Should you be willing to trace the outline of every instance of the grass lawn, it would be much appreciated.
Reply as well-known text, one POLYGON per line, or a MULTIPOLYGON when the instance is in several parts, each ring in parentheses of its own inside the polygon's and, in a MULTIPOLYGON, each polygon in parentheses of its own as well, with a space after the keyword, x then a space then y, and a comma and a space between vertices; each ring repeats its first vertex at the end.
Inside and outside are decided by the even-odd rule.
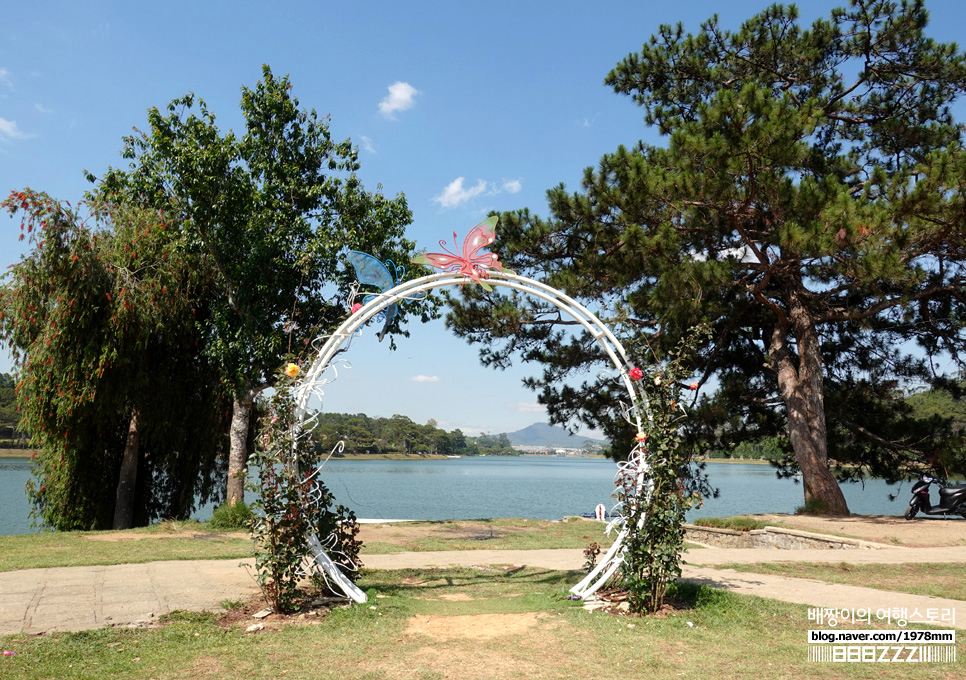
MULTIPOLYGON (((581 574, 528 568, 489 567, 364 572, 359 584, 370 595, 370 602, 283 621, 265 619, 263 631, 245 632, 256 620, 239 614, 233 622, 212 614, 175 612, 160 629, 102 629, 77 633, 0 637, 0 647, 17 655, 0 657, 0 679, 12 680, 129 678, 133 680, 335 678, 339 680, 482 679, 715 679, 936 678, 947 680, 963 677, 959 664, 809 663, 807 631, 816 625, 808 620, 806 607, 683 584, 674 589, 674 609, 660 617, 637 618, 585 611, 566 596, 581 574)), ((38 566, 249 556, 251 545, 245 533, 214 534, 197 522, 170 522, 127 532, 56 532, 0 537, 0 571, 38 566)), ((365 525, 369 552, 399 550, 581 548, 602 537, 602 524, 582 521, 552 522, 515 520, 365 525)), ((768 564, 727 566, 748 571, 774 573, 966 599, 966 565, 855 565, 768 564)), ((962 640, 956 645, 961 664, 966 657, 962 640)))
MULTIPOLYGON (((807 616, 805 607, 691 586, 678 588, 679 610, 666 617, 645 619, 586 612, 564 596, 577 574, 533 569, 431 569, 365 573, 360 584, 370 593, 370 603, 342 608, 279 626, 267 620, 264 631, 245 633, 253 618, 226 625, 213 615, 175 613, 162 628, 133 630, 110 629, 37 637, 9 636, 0 640, 4 648, 18 653, 0 660, 4 680, 115 678, 174 680, 202 678, 206 680, 300 678, 371 680, 524 678, 624 680, 628 678, 671 679, 903 678, 960 678, 961 670, 956 664, 824 664, 807 662, 807 616)), ((966 653, 960 641, 957 655, 966 653)))
POLYGON ((0 536, 0 571, 10 571, 19 569, 120 564, 167 560, 246 558, 252 555, 251 540, 243 533, 217 533, 206 531, 204 524, 193 522, 163 522, 149 527, 118 532, 99 531, 49 532, 0 536))
POLYGON ((747 572, 813 579, 829 582, 928 596, 932 596, 966 601, 966 563, 880 564, 860 564, 836 563, 777 563, 725 564, 720 567, 747 572))
MULTIPOLYGON (((148 527, 124 531, 54 532, 0 536, 0 571, 65 566, 86 566, 173 560, 246 558, 252 556, 252 543, 245 532, 213 532, 203 522, 188 521, 184 522, 164 522, 148 527)), ((377 525, 362 525, 363 555, 409 551, 504 549, 584 548, 594 540, 606 549, 612 541, 603 535, 604 523, 578 519, 556 522, 541 520, 499 519, 491 520, 417 522, 377 525)))

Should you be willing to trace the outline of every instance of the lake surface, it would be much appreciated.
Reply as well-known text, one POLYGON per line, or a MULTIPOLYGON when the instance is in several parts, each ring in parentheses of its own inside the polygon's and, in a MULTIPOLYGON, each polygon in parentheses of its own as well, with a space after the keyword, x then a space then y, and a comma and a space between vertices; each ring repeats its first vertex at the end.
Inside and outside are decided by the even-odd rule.
MULTIPOLYGON (((592 511, 599 502, 609 509, 615 501, 611 496, 616 465, 611 461, 602 459, 544 457, 475 457, 439 460, 329 460, 322 476, 338 502, 353 509, 359 518, 432 520, 513 517, 554 520, 592 511)), ((790 513, 803 504, 803 488, 793 480, 779 480, 769 465, 709 463, 706 469, 712 484, 720 490, 720 498, 707 500, 702 508, 689 512, 689 521, 700 517, 758 513, 790 513)), ((29 515, 30 506, 23 488, 31 468, 29 459, 0 459, 0 535, 33 532, 29 515)), ((851 511, 858 514, 902 515, 911 494, 911 482, 899 488, 871 479, 864 484, 847 484, 842 486, 851 511), (888 495, 898 493, 897 501, 890 501, 888 495)), ((197 519, 210 518, 210 505, 194 513, 197 519)))

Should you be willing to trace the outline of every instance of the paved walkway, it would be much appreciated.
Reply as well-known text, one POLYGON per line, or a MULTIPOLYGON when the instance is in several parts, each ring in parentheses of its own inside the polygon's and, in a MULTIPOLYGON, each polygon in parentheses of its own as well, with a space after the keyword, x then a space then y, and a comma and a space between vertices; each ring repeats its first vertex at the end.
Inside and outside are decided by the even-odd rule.
MULTIPOLYGON (((176 609, 198 610, 219 608, 225 600, 240 600, 259 591, 251 575, 251 560, 205 560, 201 561, 173 561, 107 566, 36 569, 0 573, 0 635, 86 630, 107 625, 124 626, 150 625, 161 615, 176 609)), ((791 561, 869 563, 930 562, 966 562, 966 547, 921 549, 899 548, 853 551, 695 548, 686 555, 685 579, 719 588, 818 607, 887 609, 906 608, 908 612, 958 609, 961 619, 951 625, 945 620, 942 626, 966 629, 966 602, 824 583, 812 580, 744 573, 704 566, 740 562, 791 561)), ((579 570, 585 560, 581 550, 502 551, 498 550, 415 552, 363 556, 367 568, 388 569, 507 564, 557 570, 579 570)))

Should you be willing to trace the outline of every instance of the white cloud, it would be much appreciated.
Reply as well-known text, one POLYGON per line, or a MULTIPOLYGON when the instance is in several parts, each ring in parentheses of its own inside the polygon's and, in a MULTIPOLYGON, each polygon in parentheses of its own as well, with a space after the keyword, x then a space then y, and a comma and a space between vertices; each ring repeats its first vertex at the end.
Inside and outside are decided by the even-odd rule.
POLYGON ((54 112, 52 110, 45 107, 41 103, 36 103, 34 108, 38 112, 42 114, 49 114, 54 112))
POLYGON ((361 136, 362 148, 369 153, 376 154, 376 150, 372 142, 371 138, 365 136, 361 136))
POLYGON ((413 377, 411 379, 412 382, 425 383, 434 383, 439 381, 439 376, 428 376, 420 374, 413 377))
POLYGON ((510 409, 519 413, 523 413, 546 414, 545 406, 536 402, 524 402, 522 401, 508 404, 507 405, 510 409))
POLYGON ((5 140, 22 139, 28 137, 28 135, 20 130, 15 121, 10 121, 0 117, 0 140, 5 140))
POLYGON ((12 88, 13 86, 12 81, 9 76, 10 75, 8 70, 0 67, 0 84, 12 88))
POLYGON ((479 437, 488 432, 482 428, 476 427, 463 427, 461 428, 446 428, 447 430, 458 429, 462 432, 464 436, 473 437, 479 437))
POLYGON ((515 194, 522 190, 522 184, 520 180, 504 180, 502 186, 502 190, 508 193, 515 194))
POLYGON ((465 177, 458 177, 445 187, 443 191, 431 199, 443 209, 453 208, 463 204, 480 195, 491 196, 503 193, 516 194, 522 190, 522 183, 519 179, 509 180, 503 180, 499 186, 493 183, 480 179, 471 187, 464 187, 465 177))
POLYGON ((390 119, 395 119, 395 112, 408 110, 412 108, 415 104, 414 100, 415 96, 419 91, 406 82, 398 81, 388 87, 389 94, 379 103, 379 110, 382 115, 390 119))
POLYGON ((474 186, 469 188, 464 188, 463 184, 465 179, 464 177, 458 177, 445 187, 442 193, 432 199, 444 209, 456 207, 483 193, 487 190, 488 184, 483 180, 478 180, 474 186))

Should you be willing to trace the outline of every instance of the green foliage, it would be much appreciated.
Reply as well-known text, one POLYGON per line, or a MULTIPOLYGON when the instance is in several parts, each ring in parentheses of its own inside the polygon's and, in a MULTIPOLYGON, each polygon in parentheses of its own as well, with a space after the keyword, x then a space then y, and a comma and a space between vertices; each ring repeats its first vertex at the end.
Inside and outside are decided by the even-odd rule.
POLYGON ((251 524, 254 518, 254 515, 250 507, 245 503, 237 500, 235 503, 225 503, 215 508, 212 513, 212 517, 208 520, 207 524, 210 529, 221 531, 238 530, 247 529, 251 524))
MULTIPOLYGON (((357 540, 358 527, 354 513, 342 506, 334 506, 334 497, 317 477, 316 467, 319 459, 308 433, 302 432, 295 415, 294 379, 280 372, 275 392, 269 401, 259 430, 258 445, 251 461, 259 468, 259 480, 253 489, 259 494, 253 505, 252 537, 255 543, 257 582, 275 611, 285 613, 298 610, 305 598, 298 585, 304 576, 303 563, 310 554, 307 536, 313 533, 325 545, 328 553, 350 579, 358 576, 361 541, 357 540)), ((317 586, 324 587, 325 581, 313 578, 317 586)))
POLYGON ((827 505, 822 499, 816 498, 812 498, 806 500, 804 505, 796 508, 794 512, 795 515, 808 515, 823 516, 829 514, 827 505))
MULTIPOLYGON (((827 460, 860 464, 882 476, 895 476, 946 446, 946 434, 910 414, 897 386, 936 382, 930 358, 965 355, 964 281, 966 150, 951 106, 966 89, 966 58, 957 46, 928 39, 923 3, 855 0, 808 26, 801 26, 794 6, 774 5, 729 31, 712 17, 694 33, 665 25, 608 75, 605 82, 643 108, 645 122, 663 136, 663 147, 640 142, 607 154, 585 172, 578 192, 558 186, 548 192, 550 216, 544 219, 526 210, 501 215, 500 260, 516 272, 539 279, 592 306, 623 339, 647 331, 655 348, 670 349, 696 323, 710 323, 715 331, 701 349, 702 384, 717 384, 717 393, 704 397, 685 429, 688 440, 726 451, 738 443, 786 435, 803 474, 805 497, 821 496, 834 512, 848 512, 827 460)), ((562 378, 590 373, 606 359, 589 337, 572 333, 552 306, 512 295, 486 295, 473 288, 455 310, 454 328, 472 342, 486 341, 483 362, 502 368, 514 358, 543 364, 543 375, 528 381, 558 424, 577 419, 606 431, 619 453, 632 434, 613 420, 617 394, 597 380, 562 388, 562 378)))
POLYGON ((13 376, 4 373, 0 373, 0 439, 10 441, 14 440, 19 419, 17 412, 16 405, 15 382, 13 376))
POLYGON ((467 439, 459 429, 449 432, 436 427, 436 421, 431 420, 424 425, 418 425, 409 418, 398 414, 390 418, 372 417, 362 414, 319 413, 313 435, 320 453, 326 452, 337 442, 341 441, 345 444, 344 453, 357 454, 420 453, 455 455, 517 455, 505 434, 467 439))
POLYGON ((945 437, 937 438, 937 444, 923 461, 940 477, 947 478, 954 474, 966 471, 966 403, 963 398, 966 385, 960 377, 933 388, 910 395, 905 400, 916 420, 928 423, 933 431, 944 433, 945 437))
POLYGON ((18 369, 17 400, 22 428, 30 434, 32 446, 38 450, 34 479, 28 486, 36 520, 59 530, 111 528, 123 454, 129 429, 135 423, 140 436, 133 513, 134 525, 145 525, 158 518, 188 516, 197 503, 215 499, 225 474, 220 462, 228 406, 215 369, 202 355, 206 340, 198 325, 208 313, 203 301, 208 284, 191 256, 178 249, 179 225, 164 213, 111 204, 92 204, 88 216, 39 192, 13 192, 2 204, 11 214, 23 214, 22 231, 34 248, 9 270, 10 283, 2 289, 1 338, 11 349, 18 369))
MULTIPOLYGON (((380 257, 406 263, 414 253, 414 244, 403 237, 412 215, 402 194, 392 199, 366 191, 355 173, 359 168, 357 152, 349 140, 333 141, 326 119, 300 108, 288 77, 276 78, 267 65, 262 68, 263 79, 252 89, 243 86, 240 106, 244 121, 244 134, 222 133, 206 103, 190 93, 172 101, 164 111, 152 107, 148 112, 149 129, 124 138, 123 156, 130 161, 128 170, 110 169, 95 189, 97 195, 111 197, 119 195, 178 216, 188 249, 201 257, 216 287, 207 328, 210 339, 205 352, 220 368, 234 398, 227 498, 242 500, 244 488, 241 470, 248 455, 246 443, 253 399, 275 380, 274 370, 287 354, 302 352, 316 337, 336 327, 347 314, 343 300, 323 297, 324 287, 335 285, 344 290, 355 277, 342 255, 347 248, 371 252, 380 257)), ((403 304, 391 330, 399 333, 409 304, 403 304)))
POLYGON ((215 341, 210 350, 229 378, 236 394, 274 381, 274 371, 288 352, 300 351, 320 333, 345 319, 344 303, 322 296, 322 287, 338 283, 342 289, 355 277, 340 254, 347 248, 372 251, 380 257, 407 262, 415 246, 402 235, 412 216, 402 195, 393 199, 365 191, 355 172, 359 169, 357 154, 349 140, 332 141, 326 119, 300 107, 287 76, 279 79, 264 65, 262 80, 252 89, 243 86, 240 108, 245 121, 244 134, 221 133, 207 104, 190 93, 172 101, 164 111, 152 107, 148 112, 149 130, 126 137, 123 156, 131 162, 128 170, 110 169, 96 189, 98 194, 129 196, 178 215, 190 248, 203 255, 215 277, 219 292, 210 321, 215 341))
POLYGON ((706 517, 695 520, 694 525, 698 526, 724 529, 728 529, 736 531, 750 531, 764 528, 769 525, 763 521, 745 517, 706 517))
POLYGON ((495 436, 485 435, 474 438, 469 438, 468 443, 468 452, 491 456, 508 456, 517 455, 520 453, 513 448, 508 436, 504 433, 495 436))
MULTIPOLYGON (((685 419, 682 390, 683 382, 693 373, 689 364, 695 349, 711 332, 707 327, 698 327, 663 361, 655 361, 641 368, 641 392, 646 394, 647 404, 636 449, 638 459, 646 464, 646 470, 639 462, 636 473, 625 477, 617 492, 618 501, 622 504, 625 524, 630 530, 625 542, 626 550, 621 570, 624 585, 628 591, 631 610, 639 613, 660 611, 668 588, 681 574, 681 554, 684 549, 684 522, 686 511, 701 504, 701 496, 687 486, 689 457, 681 444, 680 428, 685 419)), ((634 405, 640 410, 645 410, 642 402, 634 405)))

